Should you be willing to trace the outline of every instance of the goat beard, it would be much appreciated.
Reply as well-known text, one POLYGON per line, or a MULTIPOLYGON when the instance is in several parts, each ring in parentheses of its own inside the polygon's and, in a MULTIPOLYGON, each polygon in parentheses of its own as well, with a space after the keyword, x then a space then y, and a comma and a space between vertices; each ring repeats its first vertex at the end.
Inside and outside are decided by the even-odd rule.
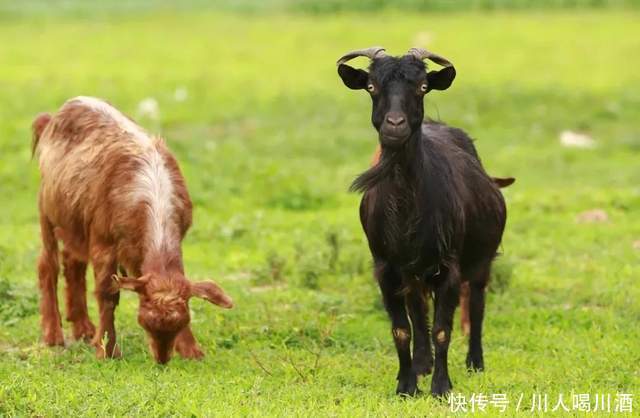
POLYGON ((390 176, 399 159, 399 152, 395 152, 390 155, 386 155, 383 153, 378 163, 373 166, 369 169, 358 176, 352 183, 349 188, 349 191, 362 193, 374 187, 384 179, 390 176))

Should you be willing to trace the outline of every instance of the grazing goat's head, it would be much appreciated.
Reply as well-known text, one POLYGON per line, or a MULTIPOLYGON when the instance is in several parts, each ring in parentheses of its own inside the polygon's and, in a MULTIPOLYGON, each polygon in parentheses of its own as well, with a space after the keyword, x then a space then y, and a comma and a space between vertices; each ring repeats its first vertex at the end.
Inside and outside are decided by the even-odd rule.
POLYGON ((231 308, 233 304, 231 298, 216 284, 212 282, 202 282, 192 283, 180 274, 178 276, 166 277, 162 275, 151 273, 138 278, 122 277, 113 276, 118 288, 135 291, 139 296, 138 322, 144 328, 148 335, 150 348, 156 361, 161 364, 165 364, 170 360, 176 336, 189 324, 190 318, 188 302, 191 297, 198 297, 225 308, 231 308))
POLYGON ((338 60, 338 72, 345 85, 351 89, 366 89, 371 96, 373 104, 372 122, 379 134, 380 142, 383 148, 395 148, 403 145, 414 132, 420 132, 422 122, 424 117, 423 96, 431 90, 446 90, 452 83, 456 74, 455 68, 447 59, 423 49, 413 48, 404 56, 396 57, 388 56, 380 46, 349 52, 338 60), (369 72, 344 64, 348 61, 359 56, 367 57, 371 60, 369 72), (438 71, 426 71, 425 58, 445 67, 438 71))

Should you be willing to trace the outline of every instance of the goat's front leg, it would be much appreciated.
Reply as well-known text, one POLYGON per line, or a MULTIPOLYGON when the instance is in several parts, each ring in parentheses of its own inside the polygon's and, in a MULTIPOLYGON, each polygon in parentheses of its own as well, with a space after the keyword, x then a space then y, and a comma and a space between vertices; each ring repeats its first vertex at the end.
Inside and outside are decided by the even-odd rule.
POLYGON ((406 296, 406 303, 411 321, 413 330, 413 358, 412 367, 414 372, 418 375, 426 375, 431 373, 433 366, 433 356, 429 331, 428 308, 428 296, 425 289, 421 286, 414 289, 406 296))
POLYGON ((193 335, 189 325, 187 325, 177 336, 175 342, 175 349, 183 358, 192 359, 198 359, 203 358, 204 354, 199 347, 194 336, 193 335))
POLYGON ((392 333, 399 361, 399 369, 397 377, 398 383, 396 391, 397 394, 413 396, 418 392, 417 383, 417 376, 412 368, 412 364, 410 348, 411 340, 411 329, 405 306, 405 299, 402 293, 402 280, 400 275, 394 267, 385 262, 376 262, 375 272, 381 291, 385 307, 390 317, 392 328, 392 333))
POLYGON ((432 336, 435 349, 435 355, 434 370, 432 379, 431 390, 432 395, 437 396, 446 395, 452 389, 452 385, 448 371, 448 350, 451 337, 453 318, 459 295, 459 270, 456 264, 448 268, 443 280, 435 286, 435 298, 434 302, 435 308, 434 323, 432 336))
POLYGON ((86 272, 87 264, 83 261, 76 258, 68 251, 64 249, 63 254, 64 275, 66 280, 66 304, 67 320, 72 323, 73 335, 76 340, 84 340, 88 342, 94 337, 95 331, 95 327, 92 323, 88 315, 86 295, 86 272))
POLYGON ((115 288, 112 277, 117 271, 117 267, 115 256, 107 249, 101 249, 92 254, 92 262, 96 281, 95 292, 99 308, 99 328, 93 339, 93 344, 96 348, 96 356, 99 358, 116 358, 121 356, 120 351, 116 344, 116 334, 114 320, 115 310, 119 300, 119 290, 115 288))

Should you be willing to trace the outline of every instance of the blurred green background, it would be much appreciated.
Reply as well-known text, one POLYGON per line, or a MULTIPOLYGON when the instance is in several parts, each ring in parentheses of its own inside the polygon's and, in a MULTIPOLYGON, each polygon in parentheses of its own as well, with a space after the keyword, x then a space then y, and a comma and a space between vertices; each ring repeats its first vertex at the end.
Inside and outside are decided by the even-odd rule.
POLYGON ((170 0, 136 0, 93 2, 78 0, 28 0, 20 3, 3 0, 0 3, 5 14, 26 15, 37 13, 43 13, 49 16, 61 14, 88 15, 100 15, 106 12, 123 13, 164 10, 175 11, 229 11, 247 13, 274 13, 331 14, 339 12, 372 12, 377 13, 393 10, 408 12, 459 11, 531 10, 553 10, 564 9, 569 10, 592 9, 628 9, 640 7, 640 0, 323 0, 208 0, 187 0, 178 2, 170 0))
MULTIPOLYGON (((517 183, 504 191, 510 214, 488 301, 485 339, 485 374, 468 375, 464 368, 466 342, 459 332, 454 335, 449 362, 455 392, 509 395, 508 417, 530 410, 533 393, 547 393, 550 399, 580 393, 612 393, 612 412, 616 393, 640 394, 640 314, 638 277, 640 272, 640 20, 639 1, 384 1, 324 2, 307 0, 150 2, 0 1, 0 190, 3 196, 0 217, 0 415, 143 415, 440 416, 450 414, 450 407, 426 396, 404 402, 394 396, 396 360, 386 318, 371 271, 368 249, 358 221, 359 196, 346 192, 351 180, 367 167, 376 143, 367 94, 346 90, 336 74, 335 61, 347 50, 381 44, 396 55, 413 46, 426 47, 452 60, 459 74, 451 90, 427 95, 426 114, 469 131, 490 174, 517 177, 517 183), (39 173, 30 155, 30 123, 38 112, 56 110, 66 99, 80 94, 104 97, 151 132, 162 135, 178 158, 195 205, 194 224, 184 243, 186 271, 192 279, 214 278, 235 298, 236 309, 224 312, 198 300, 192 303, 194 332, 208 355, 201 363, 175 359, 166 367, 154 366, 135 318, 136 297, 124 294, 116 316, 123 360, 96 361, 91 347, 70 341, 64 350, 41 346, 35 264, 40 245, 36 203, 39 173), (519 412, 515 404, 522 393, 525 397, 519 412)), ((96 319, 95 301, 90 297, 91 316, 96 319)), ((430 377, 419 385, 428 392, 430 377)))

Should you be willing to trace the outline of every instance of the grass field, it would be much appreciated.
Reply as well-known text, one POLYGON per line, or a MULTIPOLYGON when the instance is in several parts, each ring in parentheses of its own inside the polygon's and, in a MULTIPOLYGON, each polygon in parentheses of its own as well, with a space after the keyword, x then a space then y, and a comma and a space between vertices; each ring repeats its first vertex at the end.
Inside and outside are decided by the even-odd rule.
MULTIPOLYGON (((450 407, 427 396, 404 401, 394 396, 396 359, 387 321, 371 271, 367 246, 357 218, 359 197, 346 191, 352 179, 367 166, 377 140, 369 121, 369 97, 345 89, 336 74, 335 61, 346 50, 382 43, 393 53, 403 53, 409 46, 427 46, 455 62, 459 77, 449 91, 429 94, 425 113, 470 131, 490 174, 518 177, 515 185, 504 191, 510 215, 488 302, 485 341, 486 372, 469 376, 463 367, 467 344, 456 326, 449 362, 455 393, 507 394, 511 403, 504 416, 516 415, 515 402, 524 394, 521 410, 529 411, 533 394, 548 394, 552 408, 561 392, 570 403, 571 393, 635 394, 634 412, 640 411, 640 134, 640 12, 601 10, 544 12, 376 13, 235 15, 209 11, 150 12, 139 15, 56 16, 55 20, 39 13, 3 18, 0 28, 0 228, 0 416, 136 416, 243 416, 247 415, 438 416, 450 414, 450 407), (36 205, 38 165, 30 159, 30 122, 39 111, 54 111, 67 98, 82 94, 107 98, 149 130, 163 135, 179 160, 195 204, 194 225, 184 244, 186 270, 192 279, 214 278, 234 297, 236 308, 226 312, 198 300, 192 303, 194 330, 208 356, 199 363, 175 358, 164 368, 153 363, 141 328, 136 323, 137 298, 126 293, 116 314, 123 360, 98 362, 91 347, 70 341, 64 350, 41 346, 35 265, 40 243, 36 205), (559 137, 563 130, 585 132, 596 140, 592 150, 561 147, 559 137), (596 208, 606 211, 608 222, 579 223, 578 214, 596 208), (151 97, 158 102, 158 114, 141 113, 138 103, 151 97)), ((97 320, 95 301, 90 299, 91 316, 97 320)), ((430 380, 419 383, 427 391, 430 380)))

